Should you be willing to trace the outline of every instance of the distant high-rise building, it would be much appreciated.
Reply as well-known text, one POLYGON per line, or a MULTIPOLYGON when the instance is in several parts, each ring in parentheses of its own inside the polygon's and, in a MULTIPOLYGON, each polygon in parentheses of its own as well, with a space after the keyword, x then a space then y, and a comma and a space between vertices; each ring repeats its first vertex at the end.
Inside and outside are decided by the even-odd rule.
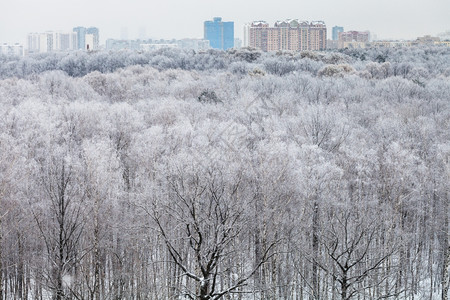
POLYGON ((204 21, 204 39, 209 40, 211 48, 218 49, 226 50, 234 47, 234 22, 223 22, 221 17, 216 17, 211 21, 204 21))
POLYGON ((87 45, 89 45, 89 50, 94 50, 99 48, 99 29, 95 27, 91 27, 87 28, 83 27, 77 27, 73 28, 73 30, 77 35, 78 45, 77 49, 82 49, 87 50, 87 45), (86 38, 89 38, 89 41, 86 41, 86 38))
POLYGON ((27 40, 28 46, 28 53, 43 53, 57 51, 68 51, 77 49, 78 40, 76 32, 47 32, 43 33, 32 33, 28 34, 27 40))
POLYGON ((347 32, 343 32, 339 33, 339 40, 345 42, 369 42, 369 38, 370 34, 369 31, 349 31, 347 32))
POLYGON ((77 34, 74 32, 54 32, 52 33, 53 37, 53 45, 52 50, 57 51, 65 51, 76 50, 78 46, 78 41, 77 34))
POLYGON ((94 35, 93 36, 93 43, 90 47, 91 50, 95 50, 99 48, 99 29, 95 27, 89 27, 86 32, 88 34, 94 35))
POLYGON ((248 46, 266 51, 290 50, 294 51, 309 50, 322 50, 326 49, 326 27, 324 21, 316 21, 310 22, 294 20, 288 20, 284 21, 277 21, 273 27, 270 27, 268 23, 264 21, 255 21, 249 26, 244 27, 244 44, 247 35, 248 37, 248 46))
POLYGON ((346 32, 340 32, 339 35, 338 44, 338 48, 365 48, 370 39, 370 32, 368 31, 348 31, 346 32))
POLYGON ((77 35, 77 49, 79 49, 83 50, 85 46, 85 36, 87 32, 85 27, 77 27, 73 28, 73 33, 74 31, 77 35))
POLYGON ((337 40, 339 39, 339 33, 344 31, 344 28, 339 26, 334 26, 332 29, 332 40, 336 41, 337 40))
POLYGON ((27 49, 28 53, 37 53, 39 52, 40 44, 40 34, 38 33, 29 33, 27 37, 27 49))
POLYGON ((249 47, 249 37, 251 24, 246 24, 244 25, 243 40, 243 47, 249 47))
POLYGON ((41 53, 52 52, 54 48, 53 45, 53 34, 50 32, 45 32, 47 33, 43 33, 39 34, 39 52, 41 53))
POLYGON ((17 43, 13 45, 8 44, 4 43, 5 44, 0 45, 0 53, 5 55, 16 56, 23 56, 24 54, 24 50, 22 45, 17 43))
POLYGON ((234 41, 234 48, 238 49, 241 48, 242 48, 242 40, 238 38, 235 38, 234 41))
POLYGON ((426 35, 422 37, 418 37, 415 42, 415 43, 420 44, 430 44, 430 45, 435 43, 436 42, 440 42, 440 38, 438 37, 433 37, 429 35, 426 35))
POLYGON ((85 37, 85 45, 84 49, 88 50, 86 51, 90 51, 94 50, 94 35, 92 34, 86 34, 85 37))

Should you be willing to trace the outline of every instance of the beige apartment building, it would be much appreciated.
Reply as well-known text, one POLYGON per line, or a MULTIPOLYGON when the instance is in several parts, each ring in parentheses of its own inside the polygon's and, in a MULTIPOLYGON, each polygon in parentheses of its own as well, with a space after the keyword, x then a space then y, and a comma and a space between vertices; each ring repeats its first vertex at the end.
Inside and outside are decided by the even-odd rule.
POLYGON ((365 48, 370 39, 370 32, 368 31, 349 31, 345 32, 340 32, 338 36, 338 48, 365 48))
POLYGON ((312 50, 326 50, 326 36, 327 32, 325 23, 321 21, 311 22, 293 20, 277 21, 272 28, 266 21, 256 21, 244 27, 244 46, 247 46, 265 51, 270 51, 289 50, 293 51, 312 50))

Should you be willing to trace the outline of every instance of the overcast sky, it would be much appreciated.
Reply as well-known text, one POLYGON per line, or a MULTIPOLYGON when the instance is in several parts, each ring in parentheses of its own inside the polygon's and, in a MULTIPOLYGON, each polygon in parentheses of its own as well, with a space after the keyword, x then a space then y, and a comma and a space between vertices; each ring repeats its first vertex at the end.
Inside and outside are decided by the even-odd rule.
POLYGON ((343 26, 345 30, 369 30, 379 38, 411 39, 428 34, 435 35, 450 30, 450 0, 331 0, 313 1, 285 0, 281 1, 249 0, 146 0, 111 0, 105 1, 88 0, 0 0, 0 43, 24 42, 28 32, 60 31, 70 31, 77 26, 94 26, 100 28, 100 39, 102 44, 108 38, 117 38, 126 37, 132 39, 141 37, 152 38, 202 38, 204 21, 220 15, 225 21, 235 21, 235 36, 242 38, 242 25, 255 20, 264 20, 271 23, 288 18, 306 20, 323 20, 327 24, 329 37, 331 36, 331 27, 336 25, 343 26))

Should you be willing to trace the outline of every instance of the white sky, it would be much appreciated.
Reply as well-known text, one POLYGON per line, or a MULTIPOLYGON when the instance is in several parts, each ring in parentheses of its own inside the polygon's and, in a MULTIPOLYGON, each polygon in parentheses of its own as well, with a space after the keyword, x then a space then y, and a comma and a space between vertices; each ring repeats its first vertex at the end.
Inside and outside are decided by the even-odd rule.
POLYGON ((264 20, 270 23, 288 18, 306 20, 323 20, 327 24, 329 37, 331 37, 331 27, 336 25, 343 26, 345 30, 369 30, 380 38, 411 39, 428 34, 435 35, 450 30, 450 0, 324 0, 320 1, 278 0, 265 1, 261 0, 143 0, 0 0, 0 43, 24 42, 28 32, 58 31, 70 31, 77 26, 94 26, 99 28, 101 44, 108 38, 122 38, 125 34, 131 39, 142 37, 151 38, 201 38, 203 34, 203 21, 211 19, 216 16, 221 16, 223 21, 235 21, 235 36, 242 39, 243 24, 256 20, 264 20))

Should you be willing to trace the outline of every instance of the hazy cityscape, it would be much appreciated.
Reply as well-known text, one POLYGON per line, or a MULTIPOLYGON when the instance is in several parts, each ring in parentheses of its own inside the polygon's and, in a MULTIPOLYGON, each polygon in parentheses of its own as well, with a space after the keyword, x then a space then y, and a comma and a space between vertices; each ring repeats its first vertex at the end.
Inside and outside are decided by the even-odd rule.
POLYGON ((140 50, 147 51, 166 47, 197 50, 217 49, 224 50, 235 48, 248 47, 266 51, 294 51, 378 47, 408 47, 420 44, 450 46, 450 31, 441 33, 437 36, 426 35, 412 40, 380 40, 368 30, 356 30, 344 31, 344 27, 336 25, 330 28, 322 21, 304 21, 296 19, 288 19, 276 22, 272 25, 265 21, 254 21, 246 24, 241 28, 234 28, 234 21, 222 21, 222 17, 214 17, 213 20, 204 21, 203 32, 203 38, 163 39, 150 39, 146 38, 133 40, 125 38, 120 39, 106 38, 105 43, 100 44, 100 35, 101 29, 96 27, 74 27, 72 31, 49 31, 37 33, 28 33, 25 44, 17 43, 12 44, 4 43, 0 44, 0 53, 8 55, 17 55, 21 56, 38 53, 56 52, 82 50, 90 51, 111 50, 140 50), (242 32, 242 39, 235 37, 235 31, 242 32))

